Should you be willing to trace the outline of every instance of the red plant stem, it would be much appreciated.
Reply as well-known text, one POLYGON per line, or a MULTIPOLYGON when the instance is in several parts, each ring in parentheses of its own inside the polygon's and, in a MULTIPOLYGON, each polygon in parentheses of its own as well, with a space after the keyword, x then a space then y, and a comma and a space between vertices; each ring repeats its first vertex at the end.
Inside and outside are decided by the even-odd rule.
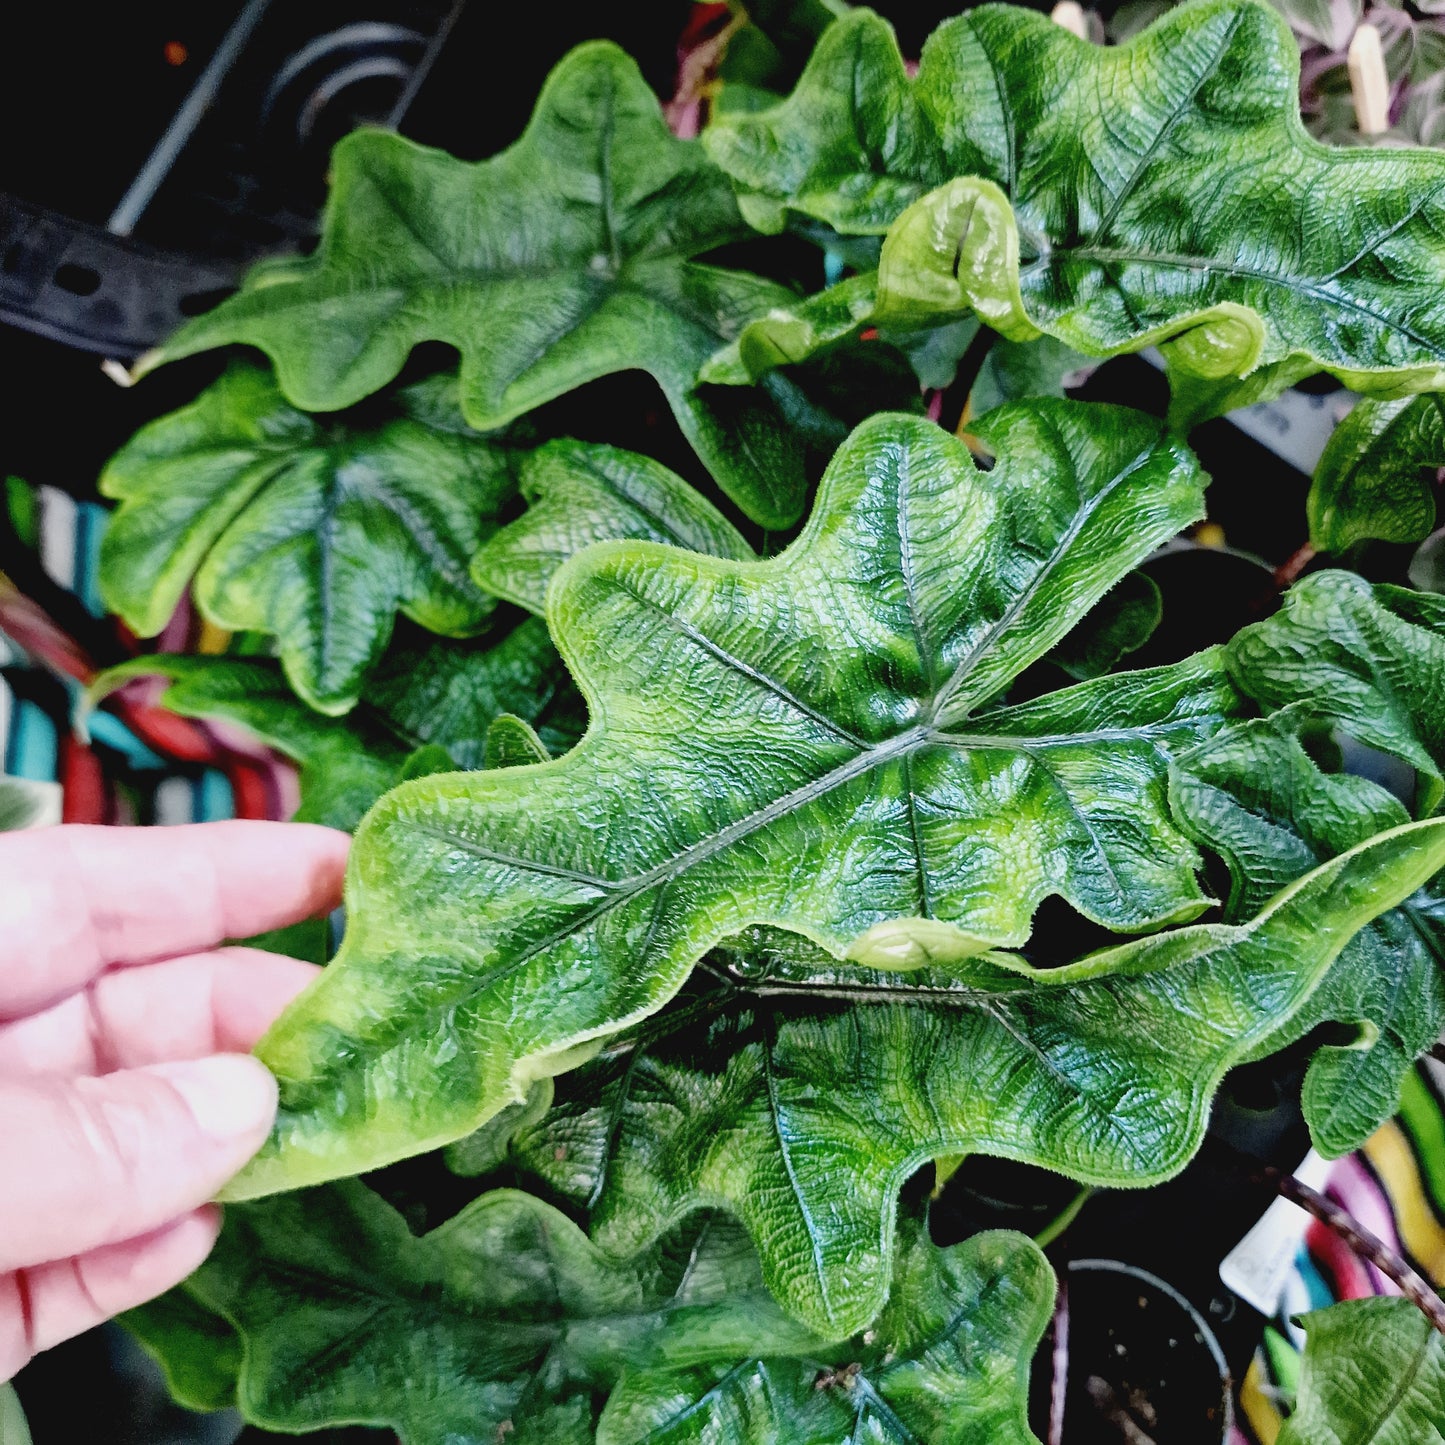
POLYGON ((1428 1282, 1397 1253, 1367 1230, 1347 1212, 1320 1193, 1289 1174, 1267 1167, 1263 1172, 1281 1195, 1300 1206, 1340 1236, 1353 1251, 1398 1286, 1402 1294, 1418 1307, 1437 1331, 1445 1335, 1445 1303, 1428 1282))
POLYGON ((1064 1418, 1068 1378, 1068 1355, 1070 1318, 1067 1271, 1060 1271, 1058 1293, 1053 1323, 1053 1333, 1051 1363, 1051 1385, 1048 1426, 1047 1445, 1063 1445, 1064 1418))
POLYGON ((1282 591, 1294 583, 1317 555, 1316 549, 1306 541, 1274 572, 1274 585, 1282 591))

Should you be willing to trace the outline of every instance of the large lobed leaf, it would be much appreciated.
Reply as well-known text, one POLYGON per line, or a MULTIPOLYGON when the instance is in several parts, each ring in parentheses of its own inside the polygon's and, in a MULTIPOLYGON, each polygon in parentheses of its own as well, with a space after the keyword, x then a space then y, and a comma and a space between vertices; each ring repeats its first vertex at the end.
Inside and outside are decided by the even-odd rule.
POLYGON ((1255 0, 1212 0, 1174 10, 1124 46, 1091 46, 1032 10, 988 4, 942 25, 925 45, 916 78, 909 80, 889 27, 869 11, 855 11, 827 30, 793 96, 764 114, 724 116, 706 134, 710 152, 738 183, 745 213, 768 230, 793 208, 843 231, 885 233, 875 321, 926 324, 970 310, 1012 340, 1046 333, 1091 356, 1106 356, 1162 342, 1176 384, 1175 419, 1188 422, 1270 394, 1313 371, 1329 370, 1360 390, 1396 395, 1445 385, 1445 303, 1437 281, 1445 260, 1445 156, 1427 150, 1330 150, 1306 135, 1297 112, 1298 52, 1280 16, 1255 0))
POLYGON ((1304 1005, 1350 937, 1445 865, 1445 822, 1429 821, 1384 832, 1293 882, 1245 925, 1201 924, 1125 944, 1065 967, 1038 971, 991 962, 902 976, 820 964, 754 945, 716 959, 737 995, 708 998, 602 1055, 562 1083, 559 1100, 540 1121, 518 1129, 511 1159, 591 1211, 594 1239, 619 1255, 630 1254, 703 1203, 735 1211, 756 1241, 769 1287, 791 1312, 821 1331, 855 1329, 881 1306, 892 1259, 896 1193, 909 1174, 930 1159, 976 1152, 1024 1160, 1099 1186, 1142 1186, 1175 1174, 1199 1147, 1215 1087, 1226 1070, 1249 1056, 1304 1005))
POLYGON ((288 682, 312 708, 340 715, 356 703, 365 674, 386 647, 398 609, 436 633, 462 637, 476 632, 496 604, 467 574, 471 555, 495 527, 516 486, 508 453, 445 416, 431 385, 401 396, 400 414, 369 424, 314 418, 287 403, 268 371, 237 364, 191 405, 145 426, 108 463, 98 483, 103 494, 120 502, 103 538, 98 579, 104 601, 143 637, 161 632, 193 577, 195 601, 203 614, 223 627, 275 634, 288 682))
POLYGON ((1389 401, 1362 400, 1332 433, 1315 470, 1307 506, 1312 544, 1319 550, 1339 553, 1361 541, 1374 538, 1395 542, 1419 542, 1434 528, 1437 514, 1436 483, 1439 468, 1445 465, 1445 396, 1432 393, 1389 401))
POLYGON ((633 62, 613 45, 599 41, 573 50, 551 74, 522 139, 493 159, 469 165, 386 132, 362 130, 345 137, 335 149, 321 243, 314 257, 259 269, 239 294, 182 328, 148 364, 235 342, 258 346, 272 358, 285 396, 311 411, 350 406, 392 380, 420 341, 446 341, 461 353, 461 408, 471 425, 489 430, 596 377, 633 367, 650 372, 662 387, 684 432, 730 496, 754 519, 770 527, 791 525, 804 505, 803 450, 791 420, 800 402, 795 385, 781 379, 744 394, 698 388, 700 365, 750 318, 788 300, 790 292, 756 276, 699 263, 691 258, 748 234, 729 185, 696 144, 670 135, 657 101, 633 62))
POLYGON ((1306 1343, 1295 1408, 1278 1437, 1278 1445, 1441 1445, 1445 1440, 1445 1341, 1413 1303, 1401 1298, 1377 1297, 1343 1302, 1305 1315, 1306 1343))
POLYGON ((367 679, 367 698, 340 719, 315 712, 292 693, 278 665, 269 659, 168 654, 143 655, 108 670, 95 681, 89 695, 92 702, 142 676, 169 679, 159 702, 181 715, 236 722, 298 764, 301 801, 295 818, 353 831, 368 808, 401 778, 421 750, 440 749, 431 772, 484 767, 490 730, 503 715, 541 730, 541 746, 564 750, 580 735, 584 722, 581 702, 566 681, 563 667, 540 622, 529 618, 499 641, 415 642, 393 645, 367 679))
MULTIPOLYGON (((608 1259, 564 1215, 526 1193, 492 1191, 422 1238, 412 1237, 398 1213, 360 1184, 346 1183, 234 1208, 216 1251, 188 1288, 235 1325, 244 1349, 236 1398, 248 1420, 289 1433, 355 1422, 392 1426, 407 1445, 568 1445, 637 1445, 712 1440, 802 1445, 847 1437, 911 1445, 954 1445, 968 1428, 1001 1445, 1037 1445, 1026 1424, 1029 1358, 1050 1314, 1054 1280, 1041 1252, 1022 1236, 993 1232, 941 1251, 916 1224, 900 1263, 889 1308, 866 1341, 829 1341, 787 1318, 766 1292, 747 1238, 724 1218, 700 1215, 625 1263, 608 1259)), ((175 1367, 186 1351, 152 1333, 152 1340, 175 1367)))
POLYGON ((781 925, 866 965, 897 968, 954 960, 1026 939, 1035 907, 1051 893, 1108 928, 1137 931, 1191 916, 1208 904, 1194 877, 1199 858, 1167 812, 1167 759, 1210 734, 1237 705, 1217 652, 1151 671, 1102 677, 1013 707, 997 700, 1009 681, 1049 650, 1132 565, 1201 512, 1201 474, 1187 450, 1150 419, 1114 408, 1045 401, 996 411, 979 430, 999 460, 980 474, 960 441, 918 418, 882 415, 859 428, 828 469, 812 521, 786 553, 764 562, 714 559, 647 542, 599 543, 564 564, 547 591, 548 623, 588 702, 592 725, 579 747, 553 764, 409 782, 383 799, 359 833, 348 876, 349 930, 337 963, 278 1023, 259 1050, 283 1086, 274 1140, 232 1187, 238 1197, 364 1169, 459 1137, 595 1041, 662 1007, 713 943, 755 922, 781 925))
MULTIPOLYGON (((1430 773, 1445 763, 1438 678, 1445 675, 1445 604, 1393 587, 1373 587, 1349 573, 1315 573, 1291 590, 1277 616, 1241 632, 1229 648, 1234 675, 1246 690, 1284 707, 1269 718, 1233 725, 1176 762, 1173 795, 1177 812, 1203 844, 1224 856, 1234 882, 1226 916, 1246 918, 1289 879, 1411 816, 1402 802, 1366 778, 1323 771, 1313 755, 1322 751, 1321 723, 1425 766, 1418 790, 1422 811, 1429 811, 1437 792, 1430 773)), ((1362 1026, 1362 1037, 1350 1047, 1326 1046, 1317 1051, 1306 1076, 1302 1102, 1317 1147, 1332 1156, 1358 1148, 1397 1108, 1403 1079, 1416 1058, 1432 1045, 1445 1022, 1445 881, 1442 875, 1365 929, 1345 948, 1307 1004, 1258 1051, 1274 1052, 1328 1021, 1362 1026)))

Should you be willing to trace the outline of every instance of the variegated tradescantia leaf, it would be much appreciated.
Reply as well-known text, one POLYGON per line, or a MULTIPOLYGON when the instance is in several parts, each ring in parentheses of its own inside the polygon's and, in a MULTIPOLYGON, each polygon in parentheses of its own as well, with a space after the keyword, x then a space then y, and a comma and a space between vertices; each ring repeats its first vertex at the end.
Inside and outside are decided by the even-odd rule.
POLYGON ((567 557, 596 541, 634 538, 660 541, 711 555, 743 559, 753 556, 745 541, 717 510, 676 474, 652 459, 614 447, 564 440, 548 443, 529 456, 520 473, 520 488, 529 508, 522 517, 499 530, 479 551, 472 564, 472 577, 482 589, 541 614, 548 583, 567 557))
POLYGON ((583 710, 541 622, 528 619, 498 642, 477 641, 394 645, 368 679, 368 698, 340 719, 317 713, 294 696, 276 663, 268 659, 170 654, 144 655, 104 672, 90 690, 92 703, 137 677, 165 677, 171 682, 159 701, 182 716, 227 720, 241 725, 300 765, 301 804, 295 817, 352 831, 368 808, 399 779, 418 750, 434 746, 443 749, 444 770, 484 766, 491 727, 504 714, 520 726, 537 725, 544 735, 543 744, 563 751, 582 733, 583 710))
POLYGON ((854 1329, 880 1308, 889 1276, 897 1192, 908 1175, 930 1159, 974 1152, 1020 1159, 1098 1186, 1143 1186, 1177 1173, 1199 1146, 1218 1080, 1303 1006, 1349 938, 1445 866, 1445 821, 1427 821, 1386 832, 1304 876, 1243 925, 1195 925, 1122 945, 1061 968, 1035 971, 980 958, 965 966, 903 976, 813 964, 780 950, 745 946, 710 960, 737 993, 702 999, 669 1023, 668 1015, 558 1084, 558 1101, 539 1123, 517 1133, 510 1158, 591 1210, 593 1238, 621 1256, 638 1248, 703 1203, 735 1211, 757 1243, 769 1289, 797 1316, 822 1331, 854 1329))
POLYGON ((345 137, 333 152, 331 190, 320 247, 312 258, 264 265, 239 294, 184 327, 148 364, 236 342, 258 346, 273 359, 286 397, 312 411, 349 406, 390 382, 421 341, 445 341, 461 351, 460 406, 471 425, 489 430, 596 377, 628 369, 648 370, 662 386, 680 425, 729 496, 764 526, 790 526, 804 506, 803 444, 790 418, 799 401, 794 383, 780 377, 745 393, 698 388, 698 368, 750 318, 788 300, 790 292, 770 281, 691 259, 749 234, 727 180, 707 161, 698 142, 675 139, 637 66, 611 43, 578 47, 552 72, 523 138, 493 159, 469 165, 386 132, 363 130, 345 137))
POLYGON ((591 729, 574 751, 550 764, 408 782, 383 799, 357 837, 348 878, 349 929, 339 958, 261 1043, 260 1054, 281 1080, 282 1102, 274 1139, 231 1187, 235 1198, 361 1170, 459 1138, 599 1039, 663 1007, 708 947, 754 922, 781 925, 868 966, 908 968, 1024 941, 1036 906, 1051 893, 1106 927, 1131 932, 1192 916, 1208 903, 1195 878, 1198 857, 1167 812, 1167 759, 1211 734, 1237 705, 1216 651, 1156 670, 1107 676, 1011 707, 998 701, 1011 680, 1050 649, 1127 570, 1202 511, 1202 476, 1183 444, 1139 413, 1056 401, 999 409, 979 428, 997 463, 981 474, 958 440, 922 419, 884 414, 861 426, 829 466, 811 522, 784 554, 766 561, 720 560, 648 542, 598 543, 566 562, 547 590, 547 622, 590 707, 591 729))
POLYGON ((414 394, 402 393, 398 415, 372 426, 311 417, 286 402, 268 371, 237 364, 190 406, 147 425, 110 460, 100 479, 101 493, 120 502, 103 539, 98 580, 105 602, 143 637, 162 630, 191 580, 200 612, 225 628, 274 633, 288 681, 309 705, 328 714, 342 714, 357 702, 364 676, 386 647, 398 609, 438 634, 465 636, 477 632, 496 602, 472 582, 466 565, 516 490, 510 455, 461 424, 441 425, 433 387, 415 397, 424 416, 406 415, 414 394))
POLYGON ((1410 398, 1387 401, 1362 400, 1333 432, 1315 471, 1308 502, 1311 543, 1319 550, 1338 553, 1367 538, 1396 542, 1418 542, 1435 528, 1437 513, 1437 473, 1445 463, 1445 396, 1434 392, 1410 398))
POLYGON ((970 310, 1011 340, 1046 333, 1091 356, 1107 356, 1161 342, 1176 385, 1176 420, 1189 422, 1274 393, 1311 371, 1329 370, 1359 390, 1396 396, 1445 384, 1445 302, 1437 281, 1445 260, 1445 156, 1429 150, 1329 150, 1307 137, 1298 117, 1298 51, 1278 14, 1255 0, 1212 0, 1173 11, 1125 46, 1091 46, 1032 10, 987 4, 943 25, 926 44, 916 78, 909 80, 888 26, 870 12, 856 11, 829 28, 790 100, 765 114, 724 117, 707 132, 709 151, 734 178, 750 220, 774 230, 792 208, 845 231, 885 233, 875 324, 929 324, 970 310))
POLYGON ((1376 1297, 1346 1301, 1303 1316, 1306 1343, 1295 1408, 1278 1437, 1278 1445, 1441 1445, 1445 1440, 1445 1340, 1416 1306, 1403 1298, 1376 1297))
MULTIPOLYGON (((700 1441, 743 1410, 757 1429, 727 1439, 793 1445, 844 1438, 952 1445, 971 1427, 1001 1445, 1038 1445, 1026 1426, 1029 1360, 1052 1310, 1053 1276, 1039 1249, 1021 1235, 990 1232, 948 1249, 934 1248, 921 1221, 911 1221, 888 1308, 867 1341, 828 1340, 785 1316, 763 1287, 755 1256, 742 1231, 724 1217, 697 1215, 627 1262, 607 1259, 566 1216, 529 1195, 507 1190, 485 1194, 443 1225, 416 1239, 397 1212, 360 1184, 344 1183, 232 1209, 218 1248, 187 1288, 233 1322, 245 1348, 236 1397, 247 1419, 273 1429, 296 1432, 355 1422, 391 1426, 405 1445, 593 1445, 700 1441)), ((154 1341, 173 1365, 182 1341, 154 1341)))

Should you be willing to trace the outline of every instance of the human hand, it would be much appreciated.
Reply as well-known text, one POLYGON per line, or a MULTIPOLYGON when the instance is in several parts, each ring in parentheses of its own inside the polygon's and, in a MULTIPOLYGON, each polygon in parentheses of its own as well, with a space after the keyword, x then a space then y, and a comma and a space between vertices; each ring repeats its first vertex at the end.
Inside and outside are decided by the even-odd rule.
POLYGON ((210 1252, 220 1212, 207 1202, 262 1144, 275 1115, 276 1085, 268 1070, 246 1054, 282 1008, 315 977, 315 966, 264 951, 217 945, 324 913, 338 904, 349 838, 330 829, 300 824, 227 822, 152 829, 72 826, 0 836, 0 1383, 14 1375, 33 1354, 155 1296, 188 1275, 210 1252))

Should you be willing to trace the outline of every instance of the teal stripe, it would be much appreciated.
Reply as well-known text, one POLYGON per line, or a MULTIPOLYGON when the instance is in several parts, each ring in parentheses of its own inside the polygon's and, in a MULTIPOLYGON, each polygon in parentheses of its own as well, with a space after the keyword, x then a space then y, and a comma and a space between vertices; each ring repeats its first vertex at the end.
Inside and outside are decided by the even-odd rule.
POLYGON ((207 769, 200 780, 196 809, 197 821, 213 821, 235 818, 235 805, 233 789, 227 775, 216 769, 207 769))
POLYGON ((58 734, 54 722, 44 710, 32 701, 17 698, 12 715, 11 735, 8 746, 5 771, 14 776, 35 781, 54 782, 58 780, 58 734))
POLYGON ((104 616, 106 611, 98 592, 98 566, 101 541, 109 518, 109 510, 95 503, 82 503, 77 506, 75 548, 75 563, 76 593, 91 615, 98 618, 104 616))
POLYGON ((94 712, 87 721, 87 728, 93 740, 121 754, 133 769, 158 770, 168 767, 166 761, 144 744, 118 719, 108 713, 94 712))

